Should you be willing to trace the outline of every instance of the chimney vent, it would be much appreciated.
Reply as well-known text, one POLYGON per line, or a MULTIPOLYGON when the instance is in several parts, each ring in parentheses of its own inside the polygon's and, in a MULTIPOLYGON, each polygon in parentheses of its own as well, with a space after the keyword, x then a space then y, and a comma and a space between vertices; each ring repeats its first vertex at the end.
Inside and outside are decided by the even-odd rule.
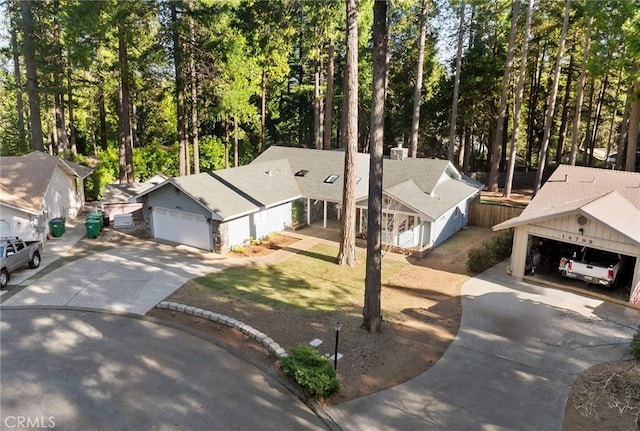
POLYGON ((403 142, 399 142, 397 147, 395 148, 391 148, 390 153, 390 159, 393 160, 403 160, 407 158, 408 156, 408 148, 403 148, 402 143, 403 142))

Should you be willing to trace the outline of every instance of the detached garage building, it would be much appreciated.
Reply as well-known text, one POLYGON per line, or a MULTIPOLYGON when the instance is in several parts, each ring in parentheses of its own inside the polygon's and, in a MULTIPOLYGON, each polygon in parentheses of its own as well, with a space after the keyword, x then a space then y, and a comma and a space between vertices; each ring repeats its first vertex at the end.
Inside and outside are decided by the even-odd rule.
POLYGON ((519 216, 494 226, 494 231, 515 228, 511 261, 511 270, 514 277, 520 278, 524 276, 525 268, 533 237, 544 238, 576 246, 583 246, 628 256, 634 266, 632 287, 640 281, 640 173, 561 165, 555 171, 528 206, 519 216))

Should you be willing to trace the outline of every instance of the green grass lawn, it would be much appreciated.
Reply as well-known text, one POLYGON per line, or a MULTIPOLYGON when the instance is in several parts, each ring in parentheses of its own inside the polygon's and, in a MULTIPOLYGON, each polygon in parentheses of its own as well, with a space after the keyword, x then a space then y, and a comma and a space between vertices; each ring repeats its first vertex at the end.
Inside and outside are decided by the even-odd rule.
MULTIPOLYGON (((300 253, 277 265, 255 267, 251 266, 231 268, 193 280, 197 284, 218 294, 234 297, 273 308, 301 312, 329 312, 362 303, 364 292, 365 266, 365 255, 357 254, 358 263, 354 268, 338 266, 335 262, 338 251, 335 247, 319 244, 304 252, 300 253)), ((383 260, 382 271, 383 283, 403 268, 407 264, 383 260)))

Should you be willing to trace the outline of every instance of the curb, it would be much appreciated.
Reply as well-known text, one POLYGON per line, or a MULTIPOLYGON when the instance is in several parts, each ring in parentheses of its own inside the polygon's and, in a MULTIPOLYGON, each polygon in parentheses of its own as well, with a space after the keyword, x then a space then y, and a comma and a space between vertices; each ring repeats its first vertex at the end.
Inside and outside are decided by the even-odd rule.
POLYGON ((288 352, 272 339, 272 338, 258 330, 244 323, 233 318, 196 307, 170 301, 162 301, 155 306, 159 309, 166 309, 196 316, 204 318, 211 321, 220 323, 240 331, 244 334, 266 347, 269 352, 273 354, 278 358, 288 357, 288 352))
MULTIPOLYGON (((276 342, 269 336, 245 323, 224 315, 200 308, 170 301, 160 301, 155 308, 181 312, 204 318, 211 321, 221 323, 231 328, 237 329, 267 348, 269 352, 280 358, 287 357, 288 353, 276 342)), ((310 408, 323 422, 331 431, 342 431, 342 429, 324 409, 318 401, 314 398, 307 397, 298 390, 287 380, 278 379, 282 385, 310 408)))

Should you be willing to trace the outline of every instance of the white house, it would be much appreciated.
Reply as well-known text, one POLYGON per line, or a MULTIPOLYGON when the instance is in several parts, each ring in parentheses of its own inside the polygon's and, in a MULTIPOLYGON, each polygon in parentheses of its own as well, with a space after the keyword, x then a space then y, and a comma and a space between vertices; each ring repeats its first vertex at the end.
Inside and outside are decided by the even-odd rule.
POLYGON ((73 219, 84 205, 85 200, 83 180, 92 173, 92 169, 40 152, 33 152, 22 157, 0 157, 0 236, 18 236, 26 240, 44 240, 49 229, 48 221, 58 217, 73 219))

